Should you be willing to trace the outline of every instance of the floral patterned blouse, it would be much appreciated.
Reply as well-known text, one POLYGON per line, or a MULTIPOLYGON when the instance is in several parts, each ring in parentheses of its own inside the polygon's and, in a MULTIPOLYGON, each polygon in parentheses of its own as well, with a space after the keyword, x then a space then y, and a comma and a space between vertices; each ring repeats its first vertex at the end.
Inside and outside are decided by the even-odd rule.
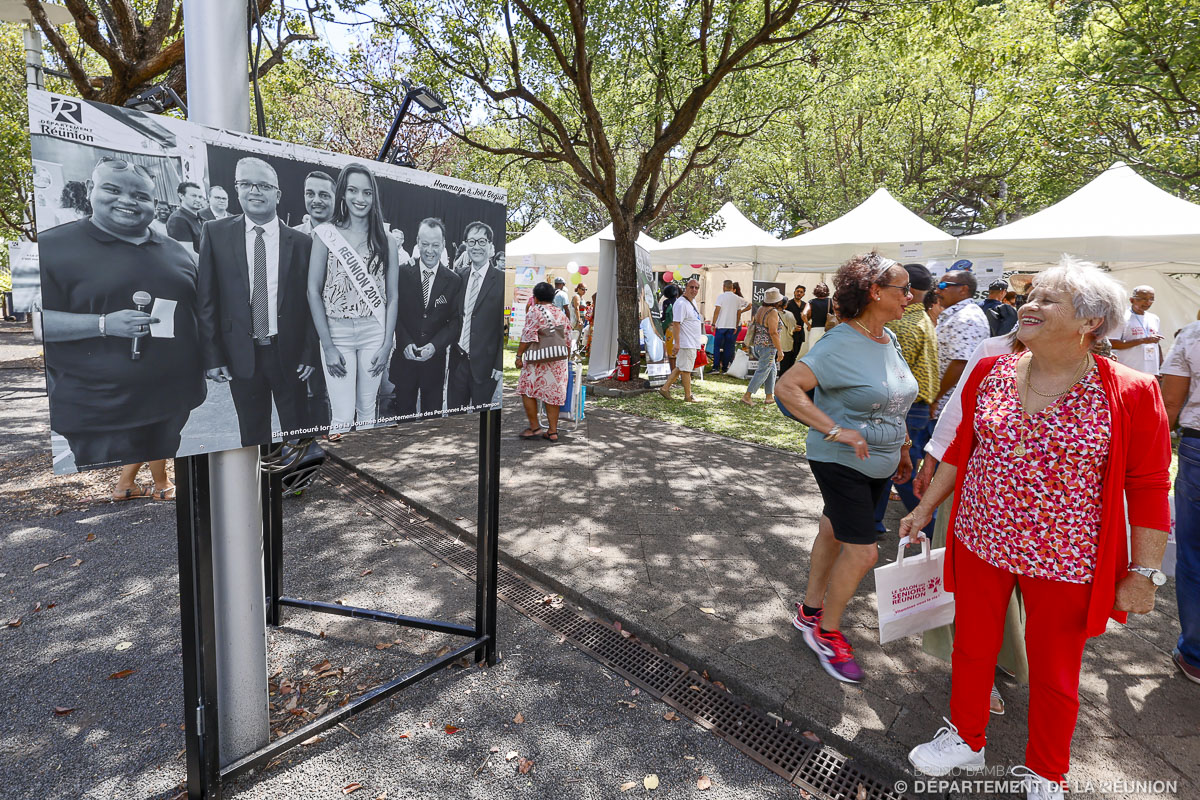
POLYGON ((1028 416, 1022 409, 1016 382, 1016 366, 1023 354, 1003 355, 979 386, 974 432, 978 443, 967 464, 962 499, 954 530, 958 541, 989 564, 1019 575, 1080 584, 1091 583, 1095 569, 1102 508, 1102 480, 1111 441, 1111 415, 1101 380, 1094 364, 1073 388, 1041 412, 1028 416))

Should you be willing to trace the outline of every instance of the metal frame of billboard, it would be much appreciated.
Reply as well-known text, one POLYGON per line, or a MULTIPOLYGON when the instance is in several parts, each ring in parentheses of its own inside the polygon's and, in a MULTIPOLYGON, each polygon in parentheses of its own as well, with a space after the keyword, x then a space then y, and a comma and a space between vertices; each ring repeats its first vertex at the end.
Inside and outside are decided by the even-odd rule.
POLYGON ((187 795, 190 800, 221 800, 224 782, 263 765, 307 739, 345 721, 412 684, 474 652, 476 662, 497 663, 496 631, 501 410, 490 410, 480 414, 477 560, 475 621, 471 626, 287 596, 283 592, 283 563, 282 474, 264 474, 264 564, 267 592, 267 624, 278 626, 283 606, 440 632, 465 637, 469 640, 443 655, 369 691, 357 699, 221 768, 220 764, 216 661, 216 640, 208 462, 207 455, 176 459, 177 513, 183 653, 187 795))

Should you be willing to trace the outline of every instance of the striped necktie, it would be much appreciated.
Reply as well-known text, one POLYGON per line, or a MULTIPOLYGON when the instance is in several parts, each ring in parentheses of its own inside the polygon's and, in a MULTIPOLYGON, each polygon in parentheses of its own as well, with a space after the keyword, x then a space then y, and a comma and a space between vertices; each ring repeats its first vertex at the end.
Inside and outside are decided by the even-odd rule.
POLYGON ((253 245, 253 285, 251 298, 252 336, 257 339, 268 337, 270 328, 269 319, 269 303, 266 264, 266 249, 263 235, 265 230, 260 226, 254 226, 255 239, 253 245))
POLYGON ((423 270, 423 288, 424 306, 428 308, 430 299, 434 272, 433 270, 423 270))
POLYGON ((471 324, 480 287, 482 282, 481 271, 472 268, 468 284, 466 299, 464 305, 463 328, 460 340, 460 348, 469 354, 471 335, 471 324))

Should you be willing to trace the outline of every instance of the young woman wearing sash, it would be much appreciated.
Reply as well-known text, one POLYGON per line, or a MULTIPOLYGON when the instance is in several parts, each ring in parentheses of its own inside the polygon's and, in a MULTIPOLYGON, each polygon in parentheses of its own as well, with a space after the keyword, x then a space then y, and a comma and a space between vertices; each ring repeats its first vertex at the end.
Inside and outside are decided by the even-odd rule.
POLYGON ((376 180, 364 165, 351 163, 342 170, 335 185, 334 215, 330 222, 316 226, 308 278, 308 301, 320 342, 331 408, 330 439, 335 439, 356 424, 366 426, 376 417, 376 396, 392 350, 397 317, 398 257, 394 240, 389 237, 381 214, 376 180))

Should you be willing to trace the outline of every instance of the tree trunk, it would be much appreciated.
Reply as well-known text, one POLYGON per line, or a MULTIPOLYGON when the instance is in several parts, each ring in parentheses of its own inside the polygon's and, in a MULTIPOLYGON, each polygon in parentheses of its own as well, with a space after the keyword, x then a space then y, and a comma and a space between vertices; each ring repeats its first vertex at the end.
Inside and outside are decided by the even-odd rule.
POLYGON ((640 320, 636 263, 636 238, 638 233, 630 215, 625 218, 613 217, 613 227, 616 255, 616 285, 618 354, 622 348, 628 350, 631 360, 631 378, 637 378, 640 374, 641 362, 639 340, 640 320))

